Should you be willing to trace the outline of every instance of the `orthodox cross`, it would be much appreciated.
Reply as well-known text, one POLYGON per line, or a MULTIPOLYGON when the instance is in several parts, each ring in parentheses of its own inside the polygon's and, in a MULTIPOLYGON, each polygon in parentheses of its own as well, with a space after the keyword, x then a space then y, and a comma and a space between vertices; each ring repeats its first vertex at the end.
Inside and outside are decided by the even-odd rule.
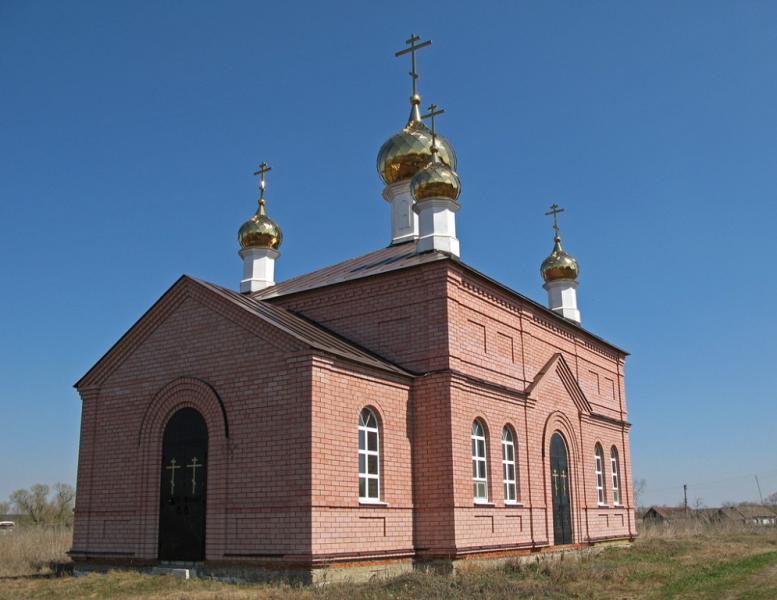
POLYGON ((554 485, 554 495, 558 497, 558 471, 557 469, 553 469, 553 474, 552 474, 554 485))
POLYGON ((203 467, 202 463, 198 463, 198 458, 194 457, 191 463, 185 466, 192 469, 192 495, 196 494, 195 493, 196 485, 196 469, 203 467))
POLYGON ((565 496, 566 494, 566 481, 567 477, 566 472, 565 470, 562 470, 560 476, 562 480, 562 492, 565 496))
POLYGON ((260 196, 259 200, 262 204, 264 200, 265 184, 265 173, 266 173, 272 170, 272 168, 268 166, 266 162, 262 162, 259 166, 257 171, 254 172, 253 175, 260 175, 260 196))
POLYGON ((171 458, 170 465, 165 467, 165 469, 169 470, 171 474, 170 483, 171 488, 170 491, 170 495, 172 496, 174 495, 175 481, 175 470, 181 468, 181 466, 176 464, 176 458, 171 458))
POLYGON ((553 226, 555 234, 555 238, 559 237, 558 233, 559 229, 557 222, 557 215, 566 209, 561 208, 554 202, 550 207, 550 211, 545 213, 546 216, 553 214, 554 224, 553 226))
POLYGON ((410 53, 411 55, 411 72, 408 74, 411 76, 412 84, 412 95, 414 98, 417 94, 417 87, 416 80, 419 78, 416 70, 416 51, 422 48, 431 45, 432 41, 430 40, 416 44, 421 38, 411 33, 411 37, 405 42, 409 47, 395 53, 395 58, 410 53))
POLYGON ((432 103, 428 108, 429 112, 421 117, 423 119, 431 118, 432 145, 432 152, 437 153, 436 140, 435 117, 445 113, 445 109, 441 109, 437 110, 438 108, 437 104, 432 103))

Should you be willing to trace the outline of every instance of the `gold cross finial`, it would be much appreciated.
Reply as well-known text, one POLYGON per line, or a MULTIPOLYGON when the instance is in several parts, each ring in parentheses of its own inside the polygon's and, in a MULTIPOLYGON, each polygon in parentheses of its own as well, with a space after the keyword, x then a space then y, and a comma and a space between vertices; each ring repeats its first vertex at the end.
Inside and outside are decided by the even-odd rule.
POLYGON ((561 208, 554 202, 550 207, 550 211, 545 213, 546 216, 553 214, 554 224, 553 226, 554 230, 554 238, 559 241, 559 228, 557 222, 557 215, 566 209, 561 208))
POLYGON ((412 33, 410 38, 405 42, 409 47, 394 53, 396 58, 409 53, 411 54, 411 72, 408 74, 411 76, 412 86, 411 104, 414 110, 411 114, 411 120, 420 120, 416 107, 420 103, 420 99, 417 93, 417 80, 419 77, 416 67, 416 52, 420 49, 429 46, 433 42, 429 40, 416 44, 421 38, 412 33))
POLYGON ((423 119, 431 118, 432 145, 431 150, 435 157, 438 150, 436 146, 436 140, 435 117, 441 115, 445 113, 445 109, 439 109, 438 111, 438 106, 432 102, 428 108, 429 112, 421 117, 423 119))
POLYGON ((260 176, 260 194, 259 203, 262 208, 264 205, 265 181, 265 174, 273 169, 265 162, 262 162, 259 166, 257 171, 254 172, 253 175, 260 176))

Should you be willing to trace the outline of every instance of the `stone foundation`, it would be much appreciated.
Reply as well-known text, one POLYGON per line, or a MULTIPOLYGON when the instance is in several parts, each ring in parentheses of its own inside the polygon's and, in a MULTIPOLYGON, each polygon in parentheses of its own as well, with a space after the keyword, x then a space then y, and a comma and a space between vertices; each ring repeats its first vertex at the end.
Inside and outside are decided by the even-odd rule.
POLYGON ((361 583, 383 578, 391 578, 417 570, 432 572, 439 574, 451 574, 475 568, 498 568, 510 563, 536 564, 548 561, 579 560, 599 553, 610 547, 629 548, 633 541, 623 539, 588 544, 525 550, 474 554, 444 559, 423 560, 403 559, 333 563, 319 566, 290 565, 281 563, 233 563, 214 561, 207 561, 203 563, 159 563, 150 561, 120 562, 110 559, 95 559, 74 562, 74 572, 76 576, 91 573, 106 573, 110 570, 132 570, 152 574, 171 574, 185 578, 196 577, 237 583, 254 582, 258 583, 277 582, 310 585, 321 585, 344 582, 361 583))

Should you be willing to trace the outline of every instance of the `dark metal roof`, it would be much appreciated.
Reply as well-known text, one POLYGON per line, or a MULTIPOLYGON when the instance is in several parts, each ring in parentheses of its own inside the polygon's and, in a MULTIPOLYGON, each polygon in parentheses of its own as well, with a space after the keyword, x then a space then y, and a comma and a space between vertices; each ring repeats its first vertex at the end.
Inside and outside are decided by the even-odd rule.
POLYGON ((416 255, 416 244, 412 241, 376 250, 365 255, 286 280, 252 295, 254 299, 266 300, 390 272, 444 260, 451 260, 464 269, 484 279, 543 312, 553 319, 576 329, 623 354, 628 355, 626 351, 585 329, 578 324, 568 320, 535 301, 445 253, 435 251, 416 255))
POLYGON ((450 259, 448 255, 438 252, 432 252, 421 254, 415 254, 415 243, 408 242, 391 246, 308 273, 287 280, 252 295, 255 299, 269 299, 281 296, 310 290, 335 284, 407 268, 436 261, 450 259))
POLYGON ((358 363, 388 371, 412 378, 413 374, 339 336, 317 324, 291 312, 283 307, 258 300, 206 281, 190 278, 194 281, 227 299, 262 319, 266 322, 292 336, 311 347, 358 363))

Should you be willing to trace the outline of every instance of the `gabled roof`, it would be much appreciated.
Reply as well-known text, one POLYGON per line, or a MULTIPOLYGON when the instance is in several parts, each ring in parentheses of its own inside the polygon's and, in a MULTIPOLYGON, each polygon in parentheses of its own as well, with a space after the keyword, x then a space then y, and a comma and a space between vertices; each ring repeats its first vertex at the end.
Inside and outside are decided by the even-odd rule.
POLYGON ((385 359, 284 308, 261 301, 214 284, 183 275, 163 295, 89 370, 74 386, 78 388, 101 369, 115 354, 125 354, 141 344, 148 332, 139 332, 147 319, 157 308, 165 304, 167 298, 179 292, 182 286, 191 285, 231 303, 266 323, 280 330, 311 348, 357 363, 412 378, 412 373, 385 359))
POLYGON ((277 328, 292 336, 312 348, 369 366, 394 372, 406 376, 413 376, 413 374, 393 363, 332 332, 318 324, 277 305, 271 304, 211 283, 191 278, 194 281, 238 305, 277 328))
POLYGON ((554 320, 576 329, 623 354, 628 355, 626 351, 585 329, 577 323, 568 320, 528 297, 499 282, 461 261, 441 252, 435 251, 416 254, 416 243, 412 241, 390 246, 308 273, 287 280, 252 295, 254 299, 270 300, 279 297, 409 268, 440 261, 451 260, 465 270, 497 286, 509 294, 538 309, 554 320))
POLYGON ((690 518, 694 512, 692 508, 657 506, 652 506, 647 512, 646 514, 652 511, 665 519, 690 518))
POLYGON ((434 251, 422 254, 416 254, 416 245, 412 241, 400 244, 394 245, 305 274, 286 280, 264 290, 254 293, 252 297, 258 299, 268 299, 280 296, 314 289, 353 280, 447 259, 451 258, 446 254, 434 251))
POLYGON ((555 372, 580 412, 586 414, 592 414, 592 407, 563 356, 561 353, 557 353, 552 356, 540 370, 526 390, 526 394, 530 397, 539 384, 551 370, 555 372))
POLYGON ((777 517, 777 513, 766 507, 757 505, 739 505, 733 508, 733 510, 740 514, 742 518, 746 519, 763 518, 773 518, 777 517))

